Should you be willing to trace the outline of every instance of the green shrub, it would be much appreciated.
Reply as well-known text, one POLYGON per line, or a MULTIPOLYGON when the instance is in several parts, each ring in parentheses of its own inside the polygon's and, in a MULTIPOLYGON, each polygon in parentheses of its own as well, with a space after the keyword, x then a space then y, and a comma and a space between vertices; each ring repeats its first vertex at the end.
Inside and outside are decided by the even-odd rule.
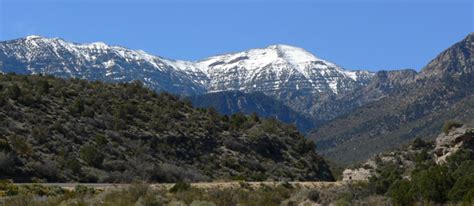
POLYGON ((450 130, 454 128, 458 128, 463 126, 463 124, 455 121, 449 121, 445 122, 442 128, 442 130, 445 134, 449 133, 450 130))
POLYGON ((470 173, 466 171, 465 175, 458 179, 454 185, 449 192, 448 195, 449 200, 456 202, 462 201, 464 197, 471 190, 474 188, 474 173, 470 173))
POLYGON ((8 138, 10 145, 14 151, 16 151, 18 154, 27 156, 33 154, 33 149, 31 145, 29 144, 28 140, 24 137, 13 134, 8 138))
POLYGON ((21 91, 20 87, 16 84, 14 84, 10 87, 9 88, 7 94, 9 98, 13 100, 17 100, 21 95, 21 91))
POLYGON ((380 169, 380 175, 378 176, 373 176, 369 178, 369 188, 375 193, 380 195, 384 195, 388 190, 392 183, 396 181, 401 179, 401 175, 402 171, 401 170, 397 165, 393 164, 388 164, 390 165, 381 165, 379 171, 380 169))
POLYGON ((474 204, 474 188, 472 188, 464 195, 463 200, 463 204, 467 205, 471 205, 474 204))
POLYGON ((70 108, 70 112, 75 115, 78 115, 82 114, 85 110, 85 102, 82 98, 78 97, 80 98, 75 99, 73 103, 70 108))
POLYGON ((287 181, 283 181, 281 184, 281 186, 282 186, 289 189, 293 189, 294 188, 292 184, 291 183, 287 181))
POLYGON ((51 87, 51 86, 48 81, 49 80, 41 80, 37 82, 39 83, 37 85, 38 89, 38 92, 41 94, 48 94, 51 87))
POLYGON ((412 183, 414 187, 416 195, 420 198, 425 201, 432 201, 442 203, 446 201, 448 192, 453 185, 453 181, 449 174, 447 167, 443 166, 435 165, 426 170, 424 170, 413 176, 412 183))
POLYGON ((0 191, 4 191, 4 193, 8 196, 13 196, 18 194, 19 193, 19 189, 18 186, 14 185, 12 181, 8 180, 0 180, 0 191))
POLYGON ((418 137, 419 138, 417 138, 413 141, 412 145, 415 149, 419 149, 423 148, 428 144, 425 141, 418 137))
POLYGON ((10 151, 11 149, 9 142, 5 139, 0 139, 0 151, 10 151))
POLYGON ((108 142, 107 138, 103 135, 99 134, 95 136, 95 143, 100 147, 101 147, 105 146, 108 142))
POLYGON ((81 159, 85 161, 90 165, 98 167, 101 166, 104 159, 104 156, 102 152, 98 150, 95 146, 90 144, 86 144, 81 147, 79 153, 81 159))
POLYGON ((46 129, 39 127, 33 127, 31 130, 31 134, 33 138, 34 139, 40 143, 44 143, 47 142, 48 138, 48 133, 46 129))
POLYGON ((97 192, 94 188, 82 185, 81 186, 80 184, 75 186, 75 192, 79 194, 96 194, 97 192))
POLYGON ((236 129, 240 129, 247 120, 247 118, 244 114, 239 112, 239 113, 232 114, 229 120, 231 128, 236 129))
POLYGON ((309 200, 313 201, 314 202, 318 202, 320 199, 320 192, 316 190, 311 190, 310 192, 309 190, 308 196, 307 196, 309 200))
POLYGON ((182 181, 178 181, 173 187, 169 190, 171 193, 175 193, 180 192, 187 191, 191 189, 191 187, 190 183, 189 183, 182 181))
POLYGON ((414 200, 414 198, 412 188, 413 187, 409 181, 407 180, 398 180, 392 184, 389 189, 388 193, 390 197, 391 197, 394 204, 395 205, 405 206, 406 205, 411 205, 414 200))
POLYGON ((4 95, 1 91, 0 93, 0 107, 1 107, 7 104, 7 99, 6 95, 4 95))

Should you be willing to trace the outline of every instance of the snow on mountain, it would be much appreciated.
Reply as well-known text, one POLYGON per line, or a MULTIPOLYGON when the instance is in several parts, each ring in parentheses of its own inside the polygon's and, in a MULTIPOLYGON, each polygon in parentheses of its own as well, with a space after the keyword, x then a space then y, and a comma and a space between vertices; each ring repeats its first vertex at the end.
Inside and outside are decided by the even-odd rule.
POLYGON ((49 74, 67 78, 73 77, 91 80, 99 80, 111 82, 127 82, 138 80, 153 89, 183 94, 196 94, 203 93, 205 90, 201 83, 196 81, 193 75, 180 69, 181 65, 179 63, 173 64, 169 64, 170 60, 151 55, 141 50, 133 50, 117 46, 110 46, 102 42, 98 42, 87 44, 80 44, 69 42, 59 38, 47 38, 36 36, 29 36, 25 38, 0 42, 0 70, 7 72, 14 72, 22 74, 39 73, 49 74))
POLYGON ((236 90, 248 92, 253 92, 258 91, 274 95, 284 90, 300 90, 306 93, 326 93, 331 92, 335 94, 347 89, 353 84, 360 81, 363 82, 372 76, 370 72, 350 71, 346 70, 334 64, 321 59, 300 48, 284 45, 273 45, 266 48, 249 50, 247 51, 211 57, 196 63, 196 66, 210 78, 207 87, 209 92, 216 92, 230 90, 236 90))
POLYGON ((216 56, 195 62, 168 59, 152 55, 140 50, 133 50, 118 46, 110 46, 101 42, 86 44, 80 44, 69 42, 59 38, 46 38, 38 36, 29 36, 25 38, 0 42, 0 71, 7 72, 28 73, 44 73, 64 77, 71 77, 114 82, 126 82, 137 80, 154 89, 161 90, 182 94, 199 94, 223 91, 262 92, 268 95, 277 96, 296 92, 302 95, 309 94, 336 94, 349 90, 355 86, 365 84, 374 75, 366 71, 349 71, 327 61, 323 60, 300 48, 284 45, 274 45, 264 48, 216 56))

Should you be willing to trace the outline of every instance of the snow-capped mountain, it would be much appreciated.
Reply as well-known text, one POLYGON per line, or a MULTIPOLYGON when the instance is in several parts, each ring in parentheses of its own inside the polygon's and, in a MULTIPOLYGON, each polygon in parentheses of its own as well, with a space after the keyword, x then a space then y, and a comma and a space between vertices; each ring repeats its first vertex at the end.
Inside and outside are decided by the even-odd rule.
POLYGON ((201 61, 196 62, 173 60, 151 55, 141 50, 131 50, 123 47, 107 45, 101 42, 86 44, 80 44, 69 42, 59 38, 47 38, 36 36, 29 36, 25 38, 0 42, 0 71, 7 72, 28 73, 42 73, 65 77, 70 77, 117 82, 141 81, 146 85, 156 90, 162 90, 182 94, 197 94, 235 90, 246 92, 263 92, 268 95, 276 96, 293 91, 297 91, 301 94, 330 93, 337 94, 350 89, 357 85, 364 84, 372 77, 372 73, 365 71, 348 71, 334 64, 318 58, 303 49, 285 45, 273 45, 265 48, 211 57, 201 61))
POLYGON ((345 70, 334 64, 318 58, 310 53, 300 48, 284 45, 273 45, 266 48, 260 49, 254 49, 242 52, 211 57, 196 63, 197 68, 207 75, 208 79, 206 86, 209 92, 217 92, 231 90, 237 90, 247 92, 263 92, 270 95, 278 96, 282 93, 286 93, 292 91, 298 91, 303 94, 326 93, 332 93, 336 94, 349 89, 358 84, 364 84, 371 78, 372 74, 366 71, 351 71, 345 70))
POLYGON ((37 73, 49 74, 62 77, 72 77, 93 80, 99 80, 111 82, 127 82, 138 80, 153 89, 166 91, 183 94, 195 94, 204 93, 206 90, 201 83, 196 81, 195 75, 179 68, 186 68, 187 62, 169 60, 148 54, 140 50, 136 51, 117 46, 109 46, 102 42, 98 42, 87 44, 79 44, 68 42, 59 38, 45 38, 37 36, 27 36, 29 37, 8 41, 0 42, 0 71, 7 72, 14 72, 22 74, 39 74, 37 73))
POLYGON ((67 78, 74 77, 93 81, 98 80, 108 82, 130 82, 136 80, 157 91, 165 91, 177 94, 191 96, 230 91, 238 91, 246 94, 256 92, 265 94, 281 102, 300 114, 319 120, 317 116, 334 116, 330 111, 319 111, 319 105, 333 101, 335 98, 365 86, 373 79, 374 74, 367 71, 354 71, 346 70, 333 63, 323 60, 300 48, 284 45, 274 45, 263 48, 215 56, 194 62, 168 59, 152 55, 140 50, 133 50, 118 46, 111 46, 101 42, 81 44, 66 41, 59 38, 48 38, 37 36, 29 36, 24 38, 0 42, 0 71, 5 73, 14 72, 21 74, 47 74, 67 78), (331 115, 319 115, 322 113, 331 113, 331 115))

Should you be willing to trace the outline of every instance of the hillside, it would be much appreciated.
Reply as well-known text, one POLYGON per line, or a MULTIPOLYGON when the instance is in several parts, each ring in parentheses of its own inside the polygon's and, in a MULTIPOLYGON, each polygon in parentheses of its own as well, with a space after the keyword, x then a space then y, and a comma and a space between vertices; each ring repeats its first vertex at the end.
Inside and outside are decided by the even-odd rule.
POLYGON ((391 197, 393 205, 412 205, 415 203, 429 203, 429 205, 447 203, 459 203, 463 202, 463 205, 472 205, 474 202, 474 126, 455 122, 447 122, 443 127, 443 132, 437 136, 435 141, 426 142, 420 139, 417 139, 407 146, 375 155, 363 164, 353 169, 347 169, 343 172, 345 181, 356 180, 368 180, 368 188, 374 193, 391 197))
POLYGON ((468 123, 474 121, 474 74, 473 70, 474 54, 473 44, 474 34, 470 34, 463 40, 444 51, 427 65, 420 73, 410 77, 410 81, 402 82, 401 86, 383 96, 377 101, 361 106, 350 113, 339 117, 315 131, 310 137, 316 141, 320 153, 332 160, 348 164, 366 159, 372 155, 397 146, 408 143, 417 137, 428 139, 434 139, 440 128, 445 121, 453 119, 468 123))
POLYGON ((118 84, 109 84, 73 79, 60 79, 49 76, 26 76, 9 74, 0 75, 0 178, 10 178, 17 182, 47 181, 52 182, 129 182, 137 180, 145 180, 151 182, 173 182, 178 180, 193 181, 209 181, 218 179, 277 180, 281 179, 302 180, 332 180, 333 178, 324 160, 314 152, 314 144, 298 132, 295 127, 281 123, 273 119, 263 119, 255 115, 247 116, 240 114, 230 116, 222 116, 211 110, 193 108, 190 102, 179 101, 176 97, 165 93, 157 94, 138 83, 118 84))
POLYGON ((203 108, 212 107, 216 109, 221 114, 229 115, 240 112, 247 114, 257 113, 259 116, 266 117, 274 117, 280 121, 296 125, 301 132, 308 132, 314 127, 314 123, 312 119, 301 114, 295 111, 283 103, 274 98, 268 96, 260 92, 246 93, 238 91, 229 91, 225 92, 220 92, 198 95, 190 97, 191 100, 194 106, 203 108))

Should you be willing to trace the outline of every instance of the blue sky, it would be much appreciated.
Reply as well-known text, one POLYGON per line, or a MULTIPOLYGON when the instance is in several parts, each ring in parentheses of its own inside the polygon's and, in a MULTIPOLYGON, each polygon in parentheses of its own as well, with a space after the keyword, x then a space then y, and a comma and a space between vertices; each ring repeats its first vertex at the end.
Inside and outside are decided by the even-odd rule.
POLYGON ((0 40, 8 40, 35 34, 50 37, 60 37, 70 41, 83 43, 99 41, 114 45, 119 45, 134 49, 141 49, 153 54, 173 59, 196 60, 213 55, 267 46, 273 44, 288 44, 304 48, 319 57, 333 62, 349 69, 367 69, 372 70, 409 68, 420 69, 440 52, 474 31, 474 5, 471 0, 403 0, 399 1, 353 0, 346 1, 340 0, 326 1, 284 0, 271 1, 257 0, 188 0, 162 1, 138 0, 0 0, 0 40))

